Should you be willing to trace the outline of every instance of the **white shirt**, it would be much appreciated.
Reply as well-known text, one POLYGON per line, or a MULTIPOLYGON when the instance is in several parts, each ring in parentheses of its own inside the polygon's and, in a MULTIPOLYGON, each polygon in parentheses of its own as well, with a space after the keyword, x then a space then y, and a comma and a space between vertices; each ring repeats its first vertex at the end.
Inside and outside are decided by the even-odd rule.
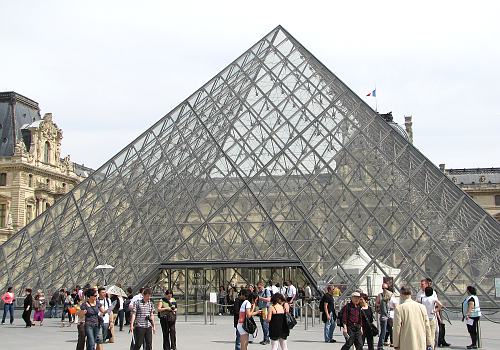
POLYGON ((109 307, 111 306, 111 302, 109 298, 104 298, 106 299, 98 299, 101 305, 106 311, 104 315, 102 316, 104 321, 103 323, 105 324, 109 324, 109 313, 107 312, 109 307))
MULTIPOLYGON (((425 292, 426 291, 420 290, 419 291, 416 296, 415 301, 419 302, 417 303, 422 303, 422 298, 426 297, 425 292)), ((437 295, 434 289, 432 297, 438 298, 437 297, 437 295)))
POLYGON ((279 293, 279 289, 274 285, 269 286, 267 288, 273 293, 271 294, 279 293))
POLYGON ((422 298, 421 299, 421 303, 426 307, 427 313, 429 320, 433 320, 435 317, 435 309, 437 298, 435 295, 433 295, 429 297, 425 296, 422 298))
POLYGON ((136 294, 131 300, 130 304, 129 305, 129 309, 132 310, 133 310, 134 307, 136 302, 142 300, 143 300, 144 296, 140 293, 136 294))
POLYGON ((306 286, 305 289, 305 297, 307 298, 311 298, 312 296, 312 291, 310 286, 306 286))
POLYGON ((297 293, 296 287, 291 284, 288 286, 287 295, 289 297, 291 297, 295 299, 295 297, 297 293))
POLYGON ((399 301, 393 296, 389 299, 388 304, 388 310, 389 310, 388 314, 389 318, 393 319, 394 317, 394 312, 395 308, 399 305, 399 301))

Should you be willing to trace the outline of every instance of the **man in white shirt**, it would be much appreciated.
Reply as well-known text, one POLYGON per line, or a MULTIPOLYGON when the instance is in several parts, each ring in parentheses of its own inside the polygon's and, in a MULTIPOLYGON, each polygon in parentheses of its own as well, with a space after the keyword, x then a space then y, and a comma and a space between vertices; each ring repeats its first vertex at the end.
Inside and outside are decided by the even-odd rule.
MULTIPOLYGON (((425 291, 425 296, 421 298, 421 304, 425 306, 427 311, 427 315, 429 319, 429 323, 431 331, 431 334, 435 337, 436 332, 437 328, 437 319, 436 315, 438 310, 443 306, 439 301, 432 287, 426 287, 424 293, 425 291)), ((436 340, 435 338, 434 349, 436 346, 436 340)))
POLYGON ((293 285, 291 281, 288 281, 287 295, 286 296, 288 304, 289 302, 290 308, 290 313, 296 317, 297 317, 296 310, 296 308, 294 306, 297 296, 297 290, 295 286, 293 285))

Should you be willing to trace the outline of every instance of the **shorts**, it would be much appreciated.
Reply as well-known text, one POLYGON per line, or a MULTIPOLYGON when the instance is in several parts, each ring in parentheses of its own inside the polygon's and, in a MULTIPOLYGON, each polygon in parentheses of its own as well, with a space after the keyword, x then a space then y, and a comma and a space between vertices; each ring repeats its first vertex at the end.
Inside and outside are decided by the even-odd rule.
POLYGON ((237 329, 241 337, 241 335, 247 335, 248 333, 243 329, 243 325, 239 323, 237 325, 237 329))

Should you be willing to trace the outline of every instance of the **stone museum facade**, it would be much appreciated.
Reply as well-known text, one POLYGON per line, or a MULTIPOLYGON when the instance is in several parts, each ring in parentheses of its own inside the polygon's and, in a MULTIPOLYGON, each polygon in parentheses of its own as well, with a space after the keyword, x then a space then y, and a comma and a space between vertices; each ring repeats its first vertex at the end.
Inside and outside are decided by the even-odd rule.
POLYGON ((58 199, 76 186, 91 170, 72 162, 69 156, 61 157, 62 131, 53 120, 52 114, 48 113, 41 117, 38 103, 15 92, 0 92, 0 130, 2 139, 0 149, 0 242, 4 241, 54 204, 58 199))

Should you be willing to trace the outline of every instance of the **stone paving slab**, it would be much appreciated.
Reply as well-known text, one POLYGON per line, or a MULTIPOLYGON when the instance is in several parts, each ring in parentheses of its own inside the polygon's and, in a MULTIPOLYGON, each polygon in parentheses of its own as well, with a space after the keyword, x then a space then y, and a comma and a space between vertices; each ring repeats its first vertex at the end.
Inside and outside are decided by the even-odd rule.
MULTIPOLYGON (((0 326, 0 350, 34 349, 41 350, 58 350, 75 349, 77 336, 76 326, 68 327, 61 327, 58 319, 46 319, 43 327, 37 326, 26 329, 22 320, 17 318, 13 326, 7 325, 0 326)), ((188 322, 183 322, 185 317, 181 316, 177 323, 178 350, 197 350, 201 349, 220 350, 229 350, 234 349, 234 329, 232 325, 232 317, 226 316, 215 316, 215 325, 209 324, 205 326, 203 317, 190 316, 188 322)), ((308 331, 304 330, 304 323, 299 323, 292 331, 288 341, 289 350, 298 349, 323 349, 336 350, 340 349, 343 343, 343 338, 337 328, 334 337, 338 343, 327 344, 322 341, 323 328, 316 323, 315 327, 309 326, 308 331)), ((463 349, 471 343, 464 323, 454 320, 452 325, 447 325, 447 341, 453 345, 448 349, 463 349)), ((492 350, 500 350, 500 325, 489 322, 482 322, 482 331, 483 349, 492 350)), ((131 336, 126 329, 122 332, 117 331, 116 342, 112 344, 107 344, 103 347, 107 350, 129 349, 131 336)), ((161 328, 158 323, 158 331, 154 337, 153 349, 162 349, 162 339, 161 328)), ((257 343, 262 340, 262 335, 259 328, 258 342, 250 345, 249 349, 255 350, 260 349, 270 349, 270 345, 264 346, 257 343)))

